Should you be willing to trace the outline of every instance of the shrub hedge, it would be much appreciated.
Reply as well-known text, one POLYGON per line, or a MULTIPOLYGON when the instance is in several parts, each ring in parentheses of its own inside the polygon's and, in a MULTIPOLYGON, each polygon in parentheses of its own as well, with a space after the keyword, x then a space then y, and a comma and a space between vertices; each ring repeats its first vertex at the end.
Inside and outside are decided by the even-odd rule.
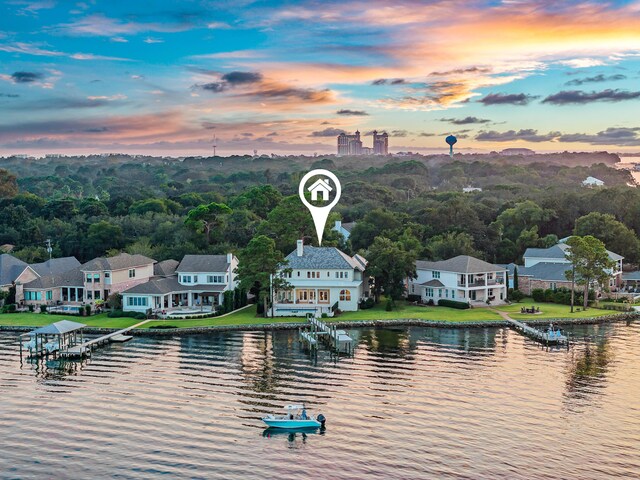
POLYGON ((470 307, 469 303, 452 300, 443 299, 439 299, 441 300, 438 300, 438 306, 444 306, 457 309, 469 309, 470 307))

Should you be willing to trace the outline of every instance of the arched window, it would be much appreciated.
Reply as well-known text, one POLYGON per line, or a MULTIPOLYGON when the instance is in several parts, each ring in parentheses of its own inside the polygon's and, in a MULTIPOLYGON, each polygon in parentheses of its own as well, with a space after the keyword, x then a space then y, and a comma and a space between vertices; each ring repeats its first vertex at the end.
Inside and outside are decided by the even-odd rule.
POLYGON ((351 294, 350 290, 341 290, 340 293, 340 301, 350 301, 351 299, 351 294))

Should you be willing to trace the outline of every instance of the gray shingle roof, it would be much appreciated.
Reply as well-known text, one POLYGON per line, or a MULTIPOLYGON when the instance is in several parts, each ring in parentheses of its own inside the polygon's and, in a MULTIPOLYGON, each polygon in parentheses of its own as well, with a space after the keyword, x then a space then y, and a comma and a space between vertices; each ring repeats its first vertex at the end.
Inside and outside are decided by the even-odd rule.
POLYGON ((362 257, 357 260, 351 257, 345 253, 334 247, 317 247, 306 245, 303 248, 303 256, 297 256, 297 249, 290 253, 286 258, 288 262, 288 267, 294 269, 357 269, 364 272, 364 267, 362 263, 367 261, 362 257))
POLYGON ((10 285, 24 270, 28 265, 27 263, 9 254, 2 254, 0 257, 0 285, 10 285))
POLYGON ((354 227, 356 226, 356 222, 348 222, 346 223, 342 223, 342 228, 344 228, 347 232, 351 233, 354 227))
POLYGON ((176 275, 164 278, 156 278, 144 283, 135 286, 121 293, 129 294, 162 295, 173 292, 199 291, 216 292, 222 292, 227 285, 208 285, 204 284, 186 285, 181 285, 178 281, 178 277, 176 275))
POLYGON ((81 266, 81 271, 92 271, 115 270, 137 267, 154 263, 154 260, 143 255, 136 254, 132 255, 127 253, 121 253, 113 257, 100 257, 89 261, 81 266))
POLYGON ((230 265, 227 261, 227 255, 185 255, 176 270, 176 272, 196 273, 219 272, 226 272, 230 265))
POLYGON ((430 280, 419 285, 429 287, 434 287, 439 288, 444 287, 444 284, 438 280, 437 279, 434 279, 430 280))
POLYGON ((174 274, 180 262, 170 259, 159 262, 154 265, 154 276, 161 276, 165 277, 170 276, 174 274))
MULTIPOLYGON (((566 251, 571 247, 565 243, 558 243, 558 244, 548 248, 527 248, 524 254, 524 258, 545 258, 566 259, 566 251)), ((611 251, 607 250, 610 259, 614 261, 622 260, 624 257, 611 251)))
POLYGON ((54 258, 41 263, 32 264, 28 265, 40 276, 51 275, 58 275, 78 267, 82 264, 74 257, 70 257, 54 258))
MULTIPOLYGON (((518 277, 530 277, 535 280, 552 281, 568 281, 565 275, 566 271, 571 269, 570 264, 566 263, 540 262, 533 266, 526 268, 522 266, 517 266, 518 270, 518 277)), ((509 264, 509 273, 513 279, 513 264, 509 264)))
POLYGON ((57 275, 45 275, 25 284, 23 288, 27 290, 47 289, 59 287, 84 287, 84 275, 81 269, 83 267, 78 267, 57 275))
POLYGON ((435 270, 459 273, 473 273, 496 272, 506 270, 503 267, 489 263, 471 256, 464 255, 460 255, 447 260, 437 261, 428 261, 420 260, 416 261, 416 268, 419 270, 435 270))

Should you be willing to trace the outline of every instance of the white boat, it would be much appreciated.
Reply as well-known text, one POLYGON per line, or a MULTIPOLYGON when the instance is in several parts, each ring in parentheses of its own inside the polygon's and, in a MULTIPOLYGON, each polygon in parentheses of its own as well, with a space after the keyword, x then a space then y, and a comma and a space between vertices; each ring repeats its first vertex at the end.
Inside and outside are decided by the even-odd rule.
POLYGON ((316 417, 308 415, 304 405, 288 405, 283 408, 288 412, 284 415, 267 415, 261 419, 271 428, 292 429, 318 428, 324 426, 326 419, 321 413, 316 417))

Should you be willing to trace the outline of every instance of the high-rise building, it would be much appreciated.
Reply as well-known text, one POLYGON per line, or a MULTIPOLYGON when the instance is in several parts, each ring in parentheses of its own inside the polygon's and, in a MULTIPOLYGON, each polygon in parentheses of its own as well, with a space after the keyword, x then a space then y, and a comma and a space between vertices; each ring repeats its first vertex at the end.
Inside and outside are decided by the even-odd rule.
POLYGON ((373 148, 363 147, 363 146, 360 136, 360 132, 356 131, 353 135, 342 133, 337 137, 337 153, 339 156, 354 155, 368 155, 372 154, 381 155, 388 155, 388 134, 385 132, 379 134, 374 129, 373 134, 373 148))
POLYGON ((356 131, 354 135, 348 135, 342 132, 338 137, 338 155, 362 155, 362 142, 360 139, 360 132, 356 131))
POLYGON ((377 155, 388 155, 388 134, 385 132, 379 135, 375 129, 373 132, 373 153, 377 155))

